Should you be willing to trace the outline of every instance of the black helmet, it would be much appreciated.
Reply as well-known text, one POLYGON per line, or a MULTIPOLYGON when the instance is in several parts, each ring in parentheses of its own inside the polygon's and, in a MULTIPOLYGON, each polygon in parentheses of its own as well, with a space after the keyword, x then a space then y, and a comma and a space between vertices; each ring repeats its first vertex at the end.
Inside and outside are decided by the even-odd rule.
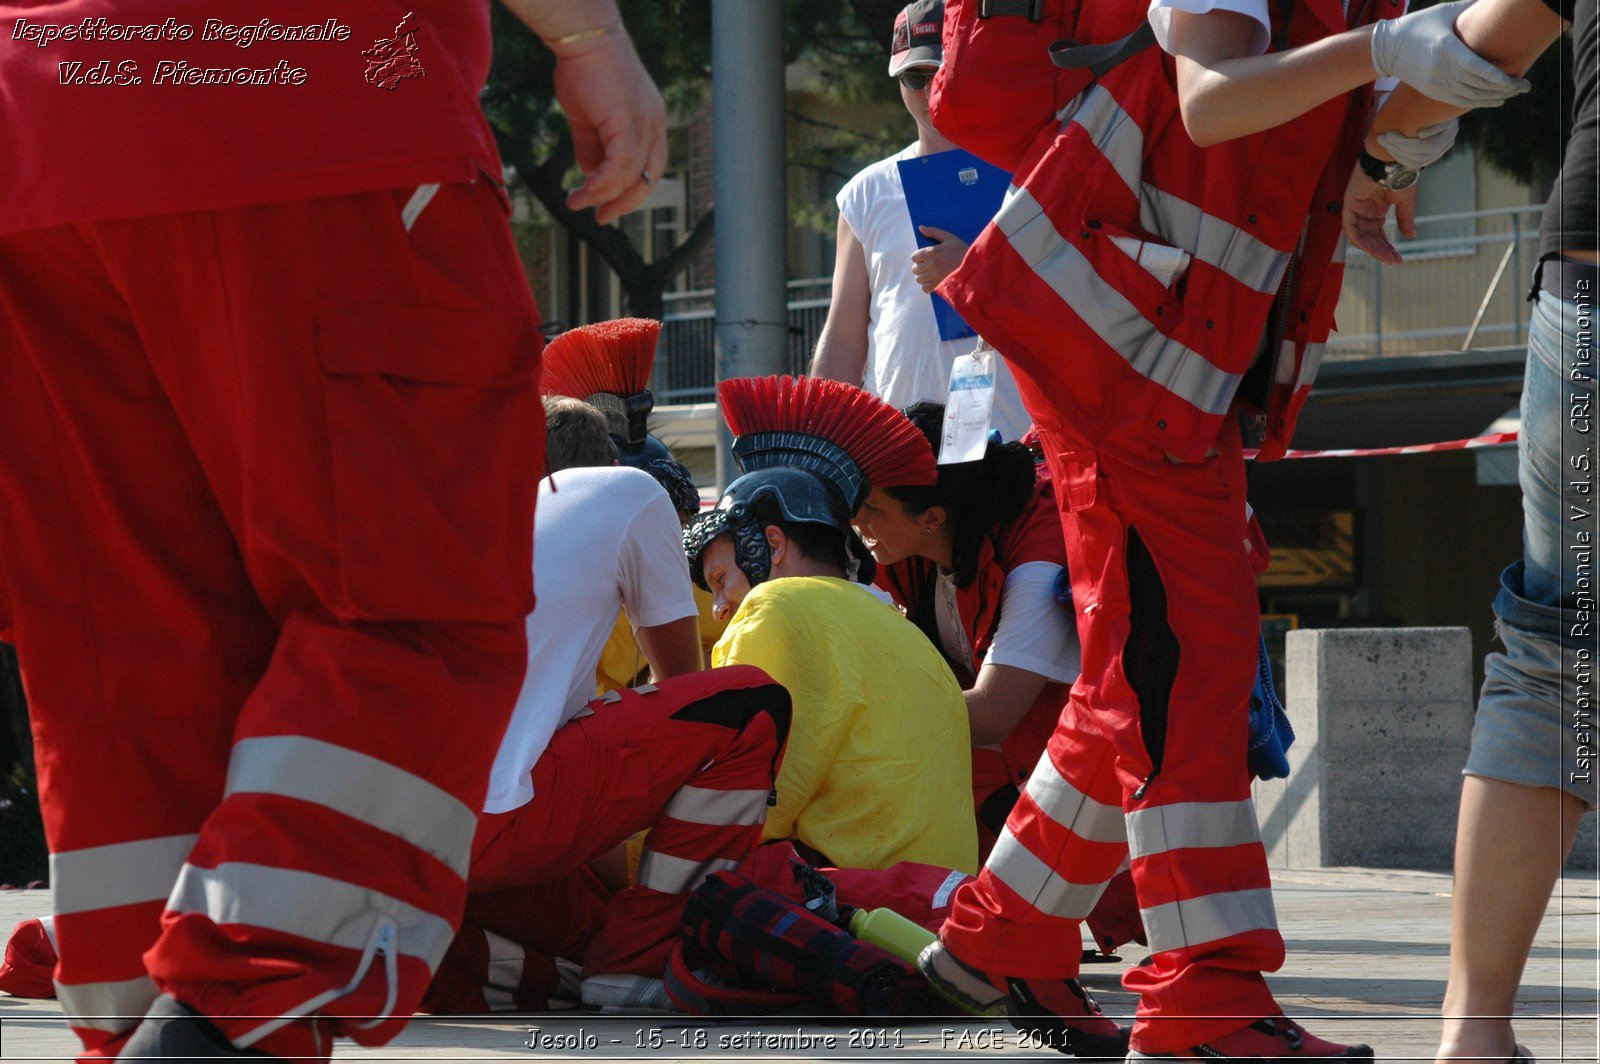
POLYGON ((765 535, 766 526, 773 523, 816 524, 836 530, 843 540, 847 578, 869 584, 875 573, 875 562, 853 528, 840 489, 826 478, 807 470, 791 467, 773 467, 745 473, 728 486, 716 508, 698 516, 684 531, 684 543, 692 578, 701 589, 710 590, 704 575, 703 556, 710 543, 725 533, 731 535, 736 563, 753 587, 771 576, 771 551, 765 535))
POLYGON ((706 589, 702 555, 709 544, 724 533, 732 535, 736 562, 753 586, 770 578, 772 560, 764 529, 775 522, 820 525, 837 533, 848 578, 870 583, 876 571, 873 559, 850 522, 868 493, 874 476, 885 486, 934 483, 938 479, 932 450, 914 426, 880 399, 842 382, 812 378, 770 377, 725 379, 717 389, 724 419, 735 434, 732 451, 742 475, 727 487, 716 509, 698 517, 685 531, 684 541, 694 581, 706 589))

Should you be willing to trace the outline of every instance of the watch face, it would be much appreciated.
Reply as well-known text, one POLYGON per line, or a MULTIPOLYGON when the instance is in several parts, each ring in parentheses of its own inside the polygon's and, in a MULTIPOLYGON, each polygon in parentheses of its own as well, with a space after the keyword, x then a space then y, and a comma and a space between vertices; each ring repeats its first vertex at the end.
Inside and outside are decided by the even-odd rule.
POLYGON ((1397 167, 1388 174, 1383 184, 1392 191, 1401 191, 1414 185, 1420 176, 1420 171, 1404 167, 1397 167))

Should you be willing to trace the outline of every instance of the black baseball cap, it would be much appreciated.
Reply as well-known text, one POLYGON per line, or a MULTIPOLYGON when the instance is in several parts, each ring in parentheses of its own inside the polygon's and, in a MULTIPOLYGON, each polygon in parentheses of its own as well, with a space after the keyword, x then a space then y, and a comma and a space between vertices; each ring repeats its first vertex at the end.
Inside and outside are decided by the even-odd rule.
POLYGON ((892 78, 913 67, 938 67, 942 65, 942 31, 944 16, 944 0, 915 0, 897 15, 892 38, 888 72, 892 78))

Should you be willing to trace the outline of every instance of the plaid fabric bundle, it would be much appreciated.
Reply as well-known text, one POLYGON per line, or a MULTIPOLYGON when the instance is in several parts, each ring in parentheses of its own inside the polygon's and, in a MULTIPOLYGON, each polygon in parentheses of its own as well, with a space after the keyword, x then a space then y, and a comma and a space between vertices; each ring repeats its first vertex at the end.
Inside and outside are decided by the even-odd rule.
POLYGON ((821 1005, 850 1016, 935 1015, 940 1009, 925 982, 911 967, 879 948, 860 941, 800 905, 735 873, 718 873, 708 877, 692 894, 685 908, 683 948, 676 953, 668 977, 668 992, 679 1006, 695 1012, 728 1013, 790 1009, 802 1004, 821 1005))

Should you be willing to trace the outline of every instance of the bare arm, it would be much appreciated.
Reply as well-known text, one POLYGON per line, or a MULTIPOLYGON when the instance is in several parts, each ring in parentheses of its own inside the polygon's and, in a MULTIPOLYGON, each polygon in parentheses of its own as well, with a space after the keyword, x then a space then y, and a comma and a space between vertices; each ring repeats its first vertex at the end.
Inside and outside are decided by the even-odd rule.
POLYGON ((552 46, 556 56, 555 93, 571 129, 577 160, 586 180, 569 194, 568 203, 573 210, 595 207, 597 220, 605 225, 638 207, 650 193, 650 183, 663 175, 667 162, 664 101, 640 61, 625 31, 614 0, 504 0, 508 9, 546 42, 614 26, 617 30, 552 46))
MULTIPOLYGON (((1520 76, 1561 33, 1566 23, 1540 0, 1479 0, 1458 17, 1455 28, 1463 43, 1508 73, 1520 76)), ((1393 207, 1401 234, 1414 237, 1415 186, 1396 194, 1376 183, 1357 166, 1347 186, 1342 215, 1343 228, 1349 241, 1381 262, 1395 266, 1403 258, 1383 230, 1390 211, 1393 207)), ((1400 84, 1382 104, 1368 132, 1365 149, 1379 159, 1389 160, 1394 157, 1378 140, 1382 134, 1396 132, 1408 137, 1464 113, 1464 109, 1427 97, 1409 85, 1400 84)))
POLYGON ((864 247, 841 213, 838 224, 836 261, 833 278, 831 302, 810 369, 811 376, 859 385, 863 382, 867 359, 871 300, 870 282, 864 247))
POLYGON ((636 638, 650 666, 651 678, 658 681, 702 670, 704 666, 698 628, 698 617, 691 616, 660 625, 640 628, 636 630, 636 638))
POLYGON ((974 746, 992 745, 1003 741, 1028 712, 1049 681, 1045 676, 1013 666, 993 664, 987 664, 980 667, 975 685, 964 693, 969 714, 972 742, 974 746))
POLYGON ((1474 52, 1456 35, 1455 22, 1473 0, 1454 0, 1278 53, 1256 56, 1247 54, 1257 29, 1255 21, 1238 13, 1214 11, 1201 15, 1173 12, 1171 47, 1176 58, 1178 90, 1184 123, 1195 143, 1205 146, 1273 128, 1380 76, 1395 75, 1433 98, 1465 106, 1493 105, 1528 88, 1526 81, 1510 76, 1474 52))
MULTIPOLYGON (((1461 14, 1455 27, 1464 44, 1509 74, 1521 76, 1562 33, 1567 23, 1541 0, 1480 0, 1461 14)), ((1391 157, 1377 142, 1378 135, 1394 130, 1414 137, 1420 129, 1462 114, 1466 111, 1427 97, 1408 85, 1402 83, 1387 99, 1375 119, 1367 137, 1367 150, 1382 160, 1391 157)))
POLYGON ((1172 11, 1172 40, 1180 108, 1185 127, 1196 144, 1204 147, 1269 129, 1296 118, 1332 98, 1374 80, 1378 76, 1371 59, 1371 27, 1348 31, 1299 48, 1258 56, 1249 55, 1259 24, 1253 18, 1228 11, 1214 11, 1199 15, 1178 10, 1172 11))

